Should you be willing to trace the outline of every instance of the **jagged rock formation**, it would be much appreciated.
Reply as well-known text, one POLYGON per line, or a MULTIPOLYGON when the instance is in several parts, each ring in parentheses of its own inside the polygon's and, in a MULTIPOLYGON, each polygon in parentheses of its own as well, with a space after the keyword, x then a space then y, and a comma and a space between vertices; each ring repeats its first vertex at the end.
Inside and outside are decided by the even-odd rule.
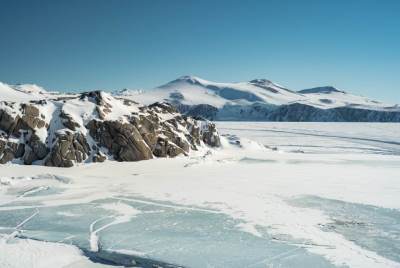
POLYGON ((132 101, 115 98, 106 93, 99 91, 95 91, 75 95, 24 102, 0 102, 0 164, 12 161, 25 164, 38 164, 61 167, 70 167, 77 163, 90 162, 100 162, 110 159, 121 161, 134 161, 145 160, 157 157, 174 157, 180 155, 187 155, 191 151, 207 145, 213 147, 220 147, 220 140, 214 124, 207 121, 199 121, 187 116, 182 116, 172 105, 165 103, 157 103, 147 106, 142 106, 132 101))

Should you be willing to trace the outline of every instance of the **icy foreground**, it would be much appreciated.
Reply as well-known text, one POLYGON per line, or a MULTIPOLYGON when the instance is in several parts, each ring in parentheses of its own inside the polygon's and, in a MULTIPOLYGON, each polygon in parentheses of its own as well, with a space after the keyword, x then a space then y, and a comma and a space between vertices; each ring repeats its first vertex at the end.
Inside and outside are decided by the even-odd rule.
POLYGON ((9 164, 0 167, 0 267, 100 267, 113 264, 144 266, 145 260, 153 260, 185 267, 400 267, 400 183, 400 126, 396 124, 237 123, 233 122, 216 124, 223 136, 221 148, 195 152, 188 157, 183 157, 135 162, 120 162, 108 161, 77 166, 67 169, 9 164), (106 256, 107 261, 99 262, 99 258, 106 256))

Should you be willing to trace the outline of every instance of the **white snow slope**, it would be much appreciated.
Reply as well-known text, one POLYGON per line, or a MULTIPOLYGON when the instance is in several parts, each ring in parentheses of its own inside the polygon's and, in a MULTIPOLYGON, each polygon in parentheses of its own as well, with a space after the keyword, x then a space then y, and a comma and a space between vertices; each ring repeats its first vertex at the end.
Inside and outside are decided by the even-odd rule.
MULTIPOLYGON (((298 103, 304 104, 323 109, 343 107, 388 111, 400 111, 400 105, 393 105, 370 99, 366 97, 354 95, 331 87, 323 87, 297 91, 291 90, 265 79, 256 79, 248 82, 222 83, 209 81, 193 76, 183 76, 166 84, 153 89, 143 90, 132 90, 126 89, 113 91, 113 95, 121 98, 128 99, 147 105, 159 101, 176 101, 187 105, 208 104, 217 108, 221 108, 226 105, 249 105, 255 103, 263 103, 267 105, 280 105, 298 103)), ((61 97, 71 97, 76 96, 76 93, 67 93, 49 92, 42 88, 36 85, 27 84, 21 85, 10 85, 0 82, 0 101, 20 102, 24 101, 46 99, 53 99, 61 97)))
POLYGON ((55 92, 51 92, 47 91, 41 87, 34 84, 11 85, 4 83, 0 82, 0 101, 15 102, 24 102, 34 100, 49 99, 66 96, 70 96, 70 94, 66 94, 55 92))
POLYGON ((188 105, 207 104, 220 108, 228 104, 238 104, 243 105, 255 103, 262 103, 274 105, 278 105, 298 103, 304 104, 323 109, 342 107, 348 107, 369 109, 376 110, 400 110, 400 107, 387 104, 360 96, 353 95, 331 87, 314 88, 313 90, 293 91, 265 79, 257 79, 247 82, 225 83, 212 82, 193 76, 183 76, 162 86, 149 90, 125 90, 113 92, 114 94, 146 104, 164 100, 175 101, 188 105))
MULTIPOLYGON (((79 166, 67 169, 34 166, 6 165, 0 167, 0 232, 9 235, 18 223, 29 220, 17 229, 25 236, 55 242, 76 243, 95 250, 99 248, 127 252, 139 252, 153 258, 190 267, 394 267, 400 267, 400 230, 400 183, 400 124, 306 123, 272 123, 220 122, 217 127, 227 135, 223 148, 185 158, 163 159, 127 163, 109 162, 79 166), (45 189, 52 189, 59 189, 55 193, 45 189), (38 191, 27 192, 33 188, 38 191)), ((68 252, 55 254, 41 253, 49 244, 43 246, 32 243, 28 247, 18 240, 0 243, 0 267, 33 267, 32 263, 47 258, 48 262, 35 267, 54 267, 54 258, 79 254, 67 247, 68 252), (20 249, 26 249, 23 254, 15 254, 20 249)), ((69 265, 61 262, 57 267, 81 267, 72 263, 83 256, 70 258, 69 265)))

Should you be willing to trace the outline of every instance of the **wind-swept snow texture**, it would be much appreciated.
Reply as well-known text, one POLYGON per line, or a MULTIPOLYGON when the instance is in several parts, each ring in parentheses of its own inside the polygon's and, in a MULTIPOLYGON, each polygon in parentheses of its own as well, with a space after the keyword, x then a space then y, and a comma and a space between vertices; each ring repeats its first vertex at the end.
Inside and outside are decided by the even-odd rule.
POLYGON ((120 263, 130 256, 190 267, 377 267, 400 267, 400 133, 400 125, 394 124, 358 123, 277 123, 221 122, 216 125, 222 134, 222 147, 196 152, 188 157, 155 159, 150 161, 93 163, 65 169, 37 166, 6 165, 0 167, 0 231, 3 235, 0 245, 0 267, 33 267, 37 264, 50 264, 35 267, 85 267, 78 262, 91 262, 85 257, 89 254, 102 254, 120 263))
POLYGON ((291 90, 265 79, 257 79, 247 82, 225 83, 212 82, 193 76, 184 76, 157 88, 149 90, 129 90, 115 91, 114 95, 148 104, 157 101, 166 101, 175 105, 180 111, 191 115, 202 116, 213 120, 252 121, 359 121, 400 122, 400 107, 396 105, 390 105, 361 96, 357 96, 329 86, 296 91, 291 90))

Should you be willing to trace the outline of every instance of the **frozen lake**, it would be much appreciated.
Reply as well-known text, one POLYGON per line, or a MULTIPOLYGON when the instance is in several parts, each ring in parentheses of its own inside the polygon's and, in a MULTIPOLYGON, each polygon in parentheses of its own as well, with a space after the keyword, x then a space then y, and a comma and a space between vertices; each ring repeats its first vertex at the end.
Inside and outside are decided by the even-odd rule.
POLYGON ((145 266, 154 261, 166 267, 400 267, 400 124, 336 123, 276 123, 217 122, 218 129, 226 138, 223 149, 195 153, 188 158, 162 159, 130 163, 107 162, 100 164, 82 165, 67 169, 34 166, 6 165, 0 167, 0 267, 100 267, 114 265, 145 266), (54 252, 60 252, 55 259, 54 252))
POLYGON ((272 147, 277 147, 287 152, 299 150, 309 153, 349 153, 372 154, 400 155, 400 124, 386 123, 330 123, 300 122, 218 122, 217 124, 220 132, 224 134, 232 134, 251 139, 272 147))

